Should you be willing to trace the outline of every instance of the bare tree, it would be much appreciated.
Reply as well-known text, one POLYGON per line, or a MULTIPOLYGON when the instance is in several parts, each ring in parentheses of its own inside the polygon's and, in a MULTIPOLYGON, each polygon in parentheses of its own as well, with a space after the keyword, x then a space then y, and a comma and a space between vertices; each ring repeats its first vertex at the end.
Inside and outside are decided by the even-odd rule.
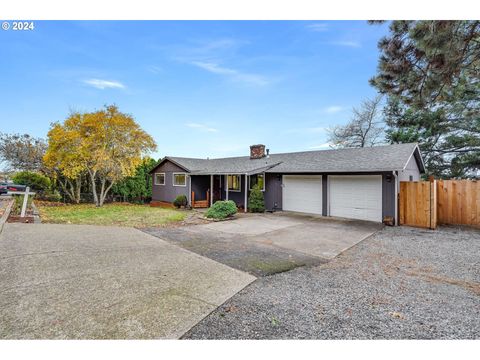
POLYGON ((47 146, 43 139, 33 137, 27 134, 8 134, 0 133, 0 162, 3 162, 8 170, 21 171, 39 171, 43 169, 43 159, 47 146))
POLYGON ((333 147, 342 148, 352 148, 369 147, 377 145, 384 142, 384 123, 382 117, 381 104, 382 96, 374 97, 376 98, 364 100, 359 108, 353 108, 353 114, 350 122, 343 126, 336 126, 329 129, 329 142, 333 147))

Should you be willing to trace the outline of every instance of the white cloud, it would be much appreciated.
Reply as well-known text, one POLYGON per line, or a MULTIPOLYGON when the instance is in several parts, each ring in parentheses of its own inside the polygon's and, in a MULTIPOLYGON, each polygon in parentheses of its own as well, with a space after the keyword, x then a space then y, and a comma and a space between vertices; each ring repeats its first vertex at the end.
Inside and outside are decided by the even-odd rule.
POLYGON ((191 64, 209 72, 220 75, 226 76, 234 81, 245 83, 250 85, 263 86, 268 85, 269 81, 263 76, 257 74, 245 73, 235 69, 231 68, 224 67, 215 62, 199 61, 192 61, 191 64))
POLYGON ((311 146, 310 145, 309 149, 325 149, 330 148, 332 144, 328 143, 324 143, 322 144, 311 146))
POLYGON ((184 125, 186 126, 194 129, 198 129, 203 131, 212 132, 218 132, 218 129, 211 127, 210 127, 207 125, 199 123, 195 123, 191 122, 184 125))
POLYGON ((99 79, 88 79, 83 81, 86 84, 96 88, 104 90, 104 89, 111 88, 116 88, 123 89, 127 86, 119 82, 99 79))
POLYGON ((314 23, 306 26, 307 29, 311 31, 318 32, 323 32, 328 30, 328 24, 326 23, 314 23))
POLYGON ((158 74, 162 72, 163 72, 163 68, 162 68, 158 66, 152 65, 147 68, 148 71, 154 74, 158 74))
POLYGON ((362 46, 360 42, 355 41, 351 41, 345 40, 347 41, 335 41, 331 42, 331 44, 341 46, 355 48, 359 48, 362 46))
POLYGON ((341 106, 335 105, 334 106, 330 106, 325 108, 324 111, 325 113, 332 114, 340 112, 344 110, 345 109, 341 106))

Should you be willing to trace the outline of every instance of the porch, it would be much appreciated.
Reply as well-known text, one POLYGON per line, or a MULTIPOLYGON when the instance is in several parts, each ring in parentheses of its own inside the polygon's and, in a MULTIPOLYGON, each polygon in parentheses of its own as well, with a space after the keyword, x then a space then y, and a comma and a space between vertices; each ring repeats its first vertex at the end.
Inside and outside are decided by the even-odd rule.
POLYGON ((222 200, 230 200, 234 201, 239 209, 243 209, 244 213, 248 211, 248 197, 250 182, 253 178, 255 183, 260 180, 263 187, 263 173, 255 176, 247 174, 221 174, 199 175, 190 175, 190 205, 194 208, 209 208, 214 202, 222 200))

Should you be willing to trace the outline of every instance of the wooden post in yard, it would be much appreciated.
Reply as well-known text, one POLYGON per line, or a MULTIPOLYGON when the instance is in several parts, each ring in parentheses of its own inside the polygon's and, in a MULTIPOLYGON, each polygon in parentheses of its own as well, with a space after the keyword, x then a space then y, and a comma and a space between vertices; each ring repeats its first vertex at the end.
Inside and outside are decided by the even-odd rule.
POLYGON ((22 203, 21 217, 25 217, 27 205, 29 193, 29 187, 26 187, 26 189, 24 194, 23 205, 22 203))

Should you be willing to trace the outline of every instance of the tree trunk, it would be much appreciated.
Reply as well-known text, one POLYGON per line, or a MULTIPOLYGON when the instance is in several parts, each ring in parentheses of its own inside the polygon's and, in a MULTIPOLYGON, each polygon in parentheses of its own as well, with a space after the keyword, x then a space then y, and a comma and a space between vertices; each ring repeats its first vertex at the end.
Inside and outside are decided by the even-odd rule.
POLYGON ((114 183, 110 183, 105 189, 106 179, 103 179, 102 182, 102 184, 100 196, 100 205, 101 207, 104 203, 106 197, 113 184, 114 183))
POLYGON ((58 182, 60 185, 64 193, 67 195, 71 202, 78 204, 80 201, 80 199, 81 177, 75 179, 74 183, 72 183, 72 181, 67 178, 63 181, 59 179, 58 182))
POLYGON ((96 171, 87 170, 90 176, 93 198, 94 203, 97 207, 100 206, 99 203, 99 199, 97 194, 96 183, 96 171))
POLYGON ((60 185, 63 191, 68 197, 71 201, 74 201, 74 198, 68 187, 69 183, 68 179, 66 179, 65 182, 58 180, 58 182, 60 185))
POLYGON ((104 200, 104 196, 105 184, 106 180, 103 178, 101 181, 101 185, 99 201, 99 206, 103 206, 104 200))
POLYGON ((75 180, 76 191, 75 192, 75 202, 76 204, 80 203, 81 197, 81 191, 82 179, 82 175, 79 175, 75 180))

